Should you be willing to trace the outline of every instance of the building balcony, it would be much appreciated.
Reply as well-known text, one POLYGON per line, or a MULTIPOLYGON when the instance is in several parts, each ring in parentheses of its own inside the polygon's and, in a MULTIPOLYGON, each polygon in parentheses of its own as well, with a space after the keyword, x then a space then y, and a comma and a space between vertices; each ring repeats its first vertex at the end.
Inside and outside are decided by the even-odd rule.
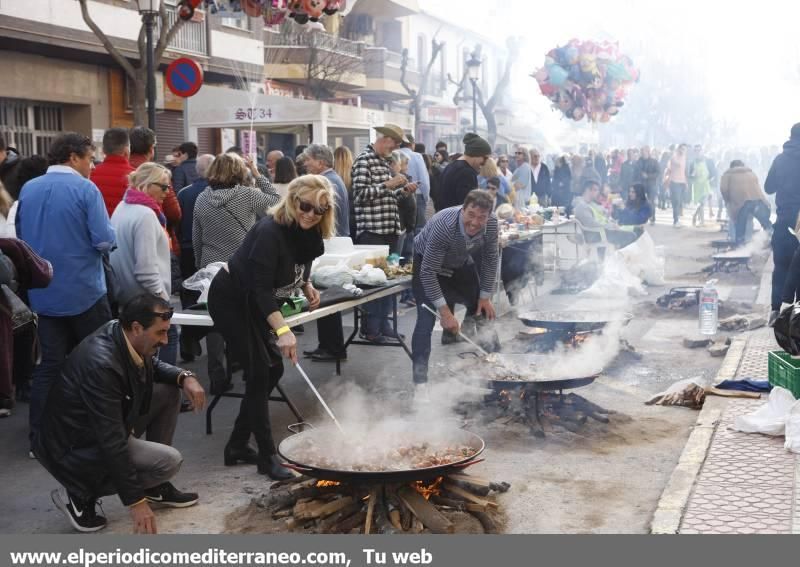
MULTIPOLYGON (((364 92, 375 95, 382 95, 396 99, 408 98, 408 93, 401 83, 402 55, 380 47, 367 47, 364 56, 366 75, 366 85, 364 92)), ((420 81, 420 75, 416 70, 415 60, 409 60, 409 68, 406 74, 406 82, 412 88, 418 88, 420 81)))
MULTIPOLYGON (((173 38, 168 47, 168 51, 173 51, 204 56, 209 56, 208 45, 208 39, 207 24, 204 12, 198 10, 192 20, 184 23, 173 38)), ((178 19, 177 8, 169 6, 167 8, 168 30, 178 19)), ((155 32, 158 35, 158 25, 155 32)))
POLYGON ((311 74, 311 80, 328 82, 337 89, 360 89, 366 85, 364 62, 365 45, 361 42, 356 42, 323 32, 301 33, 282 33, 266 30, 264 38, 265 68, 267 78, 293 82, 306 82, 311 74))

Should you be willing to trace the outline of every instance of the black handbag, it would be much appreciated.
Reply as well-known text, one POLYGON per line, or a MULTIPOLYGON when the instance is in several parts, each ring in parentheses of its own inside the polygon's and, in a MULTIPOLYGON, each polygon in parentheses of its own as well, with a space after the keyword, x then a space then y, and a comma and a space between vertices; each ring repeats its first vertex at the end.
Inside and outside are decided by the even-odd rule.
POLYGON ((37 316, 11 289, 7 284, 0 284, 0 309, 7 313, 11 320, 13 334, 17 334, 25 331, 30 327, 35 327, 37 323, 37 316))

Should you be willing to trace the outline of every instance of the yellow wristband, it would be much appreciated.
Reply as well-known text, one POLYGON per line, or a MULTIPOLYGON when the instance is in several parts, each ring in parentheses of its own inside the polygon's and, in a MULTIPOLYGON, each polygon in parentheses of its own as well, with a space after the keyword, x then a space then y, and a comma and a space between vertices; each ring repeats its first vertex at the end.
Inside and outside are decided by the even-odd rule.
POLYGON ((276 330, 275 333, 277 337, 279 337, 291 331, 288 325, 284 325, 276 330))

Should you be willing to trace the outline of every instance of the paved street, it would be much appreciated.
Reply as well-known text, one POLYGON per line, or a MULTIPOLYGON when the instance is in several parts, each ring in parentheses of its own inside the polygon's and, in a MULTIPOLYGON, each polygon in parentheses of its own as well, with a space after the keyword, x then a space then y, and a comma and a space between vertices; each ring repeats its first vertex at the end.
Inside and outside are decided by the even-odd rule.
MULTIPOLYGON (((533 438, 526 427, 470 420, 470 427, 487 442, 486 461, 474 467, 475 473, 512 483, 512 490, 499 498, 506 515, 505 531, 511 533, 585 532, 604 533, 647 533, 654 510, 680 456, 698 413, 688 409, 644 405, 644 400, 679 379, 697 377, 710 381, 715 377, 722 359, 712 358, 703 350, 689 351, 680 344, 683 337, 695 334, 697 322, 695 309, 682 313, 664 312, 655 306, 655 299, 671 286, 702 283, 701 269, 710 263, 710 241, 720 234, 714 227, 672 229, 668 210, 649 231, 657 244, 667 249, 667 285, 648 289, 648 296, 634 299, 628 307, 636 317, 620 335, 634 346, 637 355, 623 352, 596 383, 575 392, 618 413, 607 426, 593 423, 577 434, 555 427, 548 429, 546 439, 533 438)), ((201 492, 201 504, 187 510, 164 510, 157 512, 160 531, 167 533, 216 533, 226 531, 226 515, 236 518, 253 497, 266 489, 268 483, 250 467, 223 467, 221 453, 238 406, 238 400, 223 399, 214 413, 214 435, 205 436, 203 415, 182 414, 175 445, 186 457, 176 485, 201 492)), ((341 377, 335 375, 332 365, 306 362, 304 367, 334 410, 345 420, 357 420, 374 413, 411 413, 410 362, 400 348, 352 347, 341 377)), ((6 513, 0 518, 0 533, 69 533, 70 529, 50 501, 49 492, 56 484, 36 462, 27 458, 27 407, 21 404, 13 416, 0 422, 0 444, 6 448, 0 481, 6 513)), ((458 354, 469 349, 463 344, 441 347, 435 332, 431 378, 433 402, 417 419, 437 421, 464 419, 452 410, 455 401, 470 397, 468 386, 458 391, 448 369, 461 362, 458 354)), ((739 302, 755 302, 760 276, 746 272, 719 275, 722 297, 739 302)), ((287 369, 282 383, 309 422, 322 423, 327 419, 295 370, 287 369)), ((548 293, 556 283, 551 273, 534 304, 540 309, 598 308, 598 301, 548 293)), ((131 529, 127 513, 114 496, 102 502, 110 522, 108 531, 126 533, 131 529)), ((501 334, 506 352, 525 346, 513 338, 524 327, 509 314, 502 319, 501 334)), ((287 434, 284 426, 295 421, 284 405, 272 403, 272 408, 278 439, 287 434)), ((414 318, 413 310, 406 310, 401 318, 401 329, 410 339, 414 318)), ((315 344, 315 325, 308 325, 300 343, 306 348, 315 344)), ((203 375, 205 358, 189 366, 203 375)))

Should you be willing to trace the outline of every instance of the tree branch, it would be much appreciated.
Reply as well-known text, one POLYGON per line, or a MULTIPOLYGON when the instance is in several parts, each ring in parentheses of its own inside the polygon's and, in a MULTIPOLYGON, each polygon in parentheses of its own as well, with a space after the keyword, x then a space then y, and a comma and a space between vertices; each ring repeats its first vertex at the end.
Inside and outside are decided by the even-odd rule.
POLYGON ((437 58, 443 47, 444 42, 437 42, 434 37, 431 41, 432 48, 431 57, 421 78, 421 84, 418 96, 421 99, 424 94, 432 68, 437 58))
POLYGON ((448 72, 447 78, 449 83, 455 85, 457 89, 452 99, 455 106, 459 106, 459 99, 461 94, 464 89, 466 83, 467 77, 467 73, 466 69, 460 81, 455 81, 448 72))
POLYGON ((510 39, 508 43, 509 53, 505 66, 503 75, 497 85, 493 94, 487 102, 486 106, 489 110, 489 112, 493 112, 495 107, 507 89, 510 83, 511 74, 511 70, 518 56, 519 51, 517 47, 517 42, 510 39))
POLYGON ((400 83, 406 90, 411 97, 416 100, 417 96, 417 91, 411 88, 407 81, 407 70, 409 62, 408 52, 409 53, 408 48, 404 48, 402 52, 401 67, 401 72, 400 83))
POLYGON ((102 30, 97 25, 91 17, 88 10, 87 0, 78 0, 80 4, 83 19, 86 24, 100 41, 111 57, 122 67, 125 72, 131 79, 135 79, 135 69, 131 63, 117 50, 102 30))

